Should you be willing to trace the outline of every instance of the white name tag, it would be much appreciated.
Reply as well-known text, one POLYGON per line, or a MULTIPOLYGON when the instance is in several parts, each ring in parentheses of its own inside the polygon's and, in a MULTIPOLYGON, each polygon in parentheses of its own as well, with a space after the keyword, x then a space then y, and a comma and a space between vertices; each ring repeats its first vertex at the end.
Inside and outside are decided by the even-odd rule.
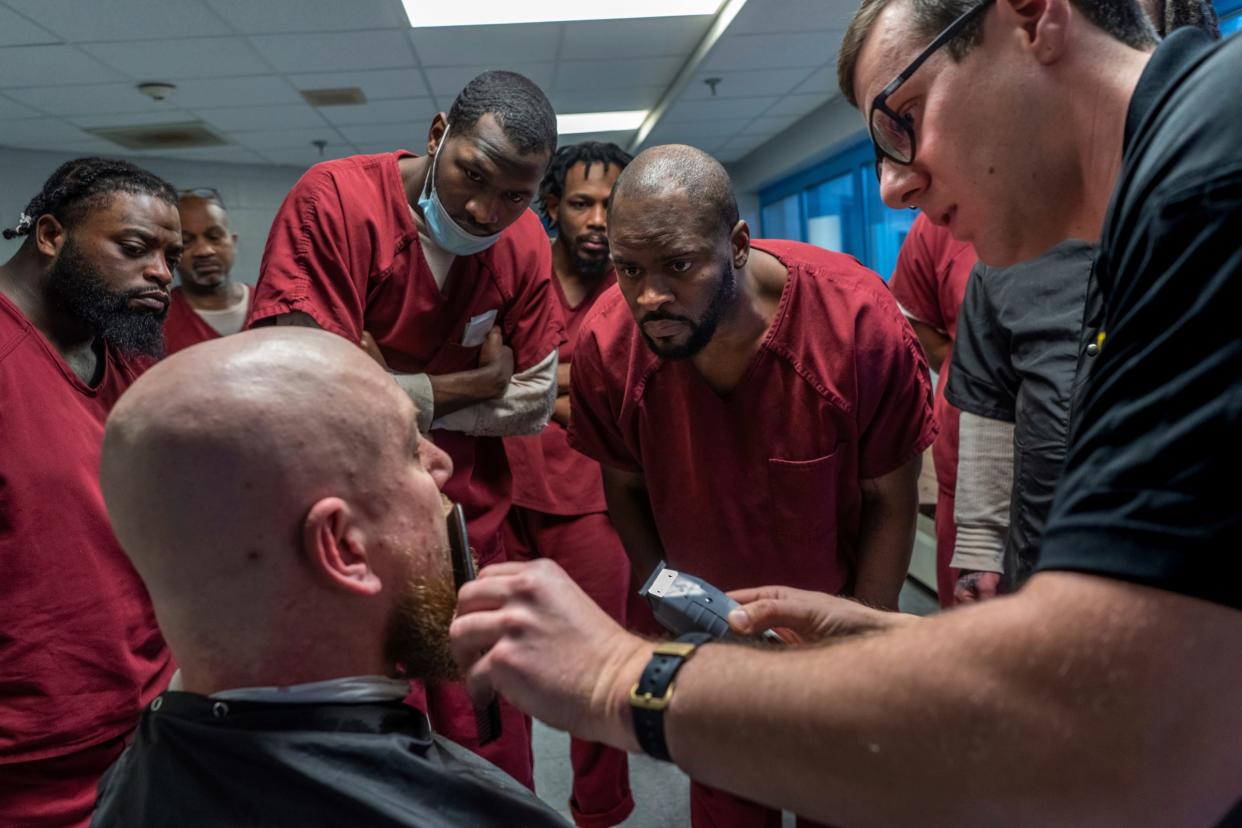
POLYGON ((497 309, 492 309, 471 318, 465 328, 461 343, 462 347, 473 347, 482 345, 489 330, 494 326, 494 322, 497 315, 497 309))

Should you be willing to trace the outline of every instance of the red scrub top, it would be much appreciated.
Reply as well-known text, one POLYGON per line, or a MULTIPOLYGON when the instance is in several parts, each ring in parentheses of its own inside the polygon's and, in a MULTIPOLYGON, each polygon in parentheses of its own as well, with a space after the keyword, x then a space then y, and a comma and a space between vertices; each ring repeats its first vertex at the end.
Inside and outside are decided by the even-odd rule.
POLYGON ((169 355, 183 349, 208 340, 219 338, 220 334, 205 321, 193 308, 179 286, 170 291, 170 301, 168 313, 164 326, 165 353, 169 355))
POLYGON ((643 474, 668 563, 727 589, 772 583, 836 593, 851 589, 860 526, 861 480, 879 477, 905 464, 931 443, 937 432, 926 365, 916 337, 880 278, 850 257, 801 243, 755 240, 751 246, 777 257, 790 272, 775 317, 746 375, 727 397, 717 396, 688 360, 664 361, 649 351, 618 288, 603 295, 584 323, 574 353, 570 444, 616 469, 643 474))
POLYGON ((95 389, 83 384, 55 349, 7 298, 0 294, 0 763, 25 762, 67 754, 113 739, 133 729, 142 706, 165 688, 173 670, 170 655, 158 630, 148 594, 110 528, 99 481, 99 462, 105 418, 122 392, 133 382, 140 370, 107 347, 102 379, 95 389))
POLYGON ((909 315, 947 335, 950 341, 950 348, 939 373, 935 394, 935 413, 942 432, 932 448, 939 486, 950 494, 955 489, 960 411, 949 403, 945 397, 959 310, 965 295, 968 280, 977 258, 972 246, 953 238, 947 227, 935 226, 920 212, 903 243, 889 286, 900 305, 909 315))
MULTIPOLYGON (((424 256, 398 168, 398 160, 413 153, 401 151, 324 162, 311 168, 291 190, 273 221, 246 326, 263 319, 298 311, 307 314, 322 328, 358 343, 364 331, 372 334, 391 370, 402 373, 444 374, 476 368, 481 345, 461 345, 469 321, 492 312, 515 359, 515 373, 536 366, 563 342, 563 325, 550 291, 551 253, 547 237, 536 215, 527 210, 492 247, 476 255, 455 257, 442 292, 424 256)), ((502 440, 433 429, 431 438, 452 457, 455 471, 443 492, 464 507, 472 542, 482 564, 503 552, 499 529, 510 503, 510 476, 502 440)))
MULTIPOLYGON (((513 477, 513 501, 515 505, 550 514, 570 516, 606 511, 600 467, 597 462, 569 447, 567 428, 553 419, 538 436, 507 438, 505 442, 513 477)), ((617 281, 615 271, 610 270, 595 288, 576 306, 570 304, 557 277, 553 274, 551 281, 566 325, 567 341, 559 349, 560 364, 571 364, 574 344, 583 321, 598 298, 617 281)))

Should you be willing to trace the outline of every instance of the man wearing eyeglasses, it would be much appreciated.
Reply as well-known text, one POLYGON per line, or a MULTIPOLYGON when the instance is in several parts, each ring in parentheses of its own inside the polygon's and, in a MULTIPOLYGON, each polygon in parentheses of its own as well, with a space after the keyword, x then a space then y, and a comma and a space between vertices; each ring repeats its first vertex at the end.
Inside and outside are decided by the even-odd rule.
POLYGON ((244 324, 250 302, 251 291, 247 284, 231 280, 231 269, 236 255, 237 235, 231 229, 228 215, 219 193, 213 188, 196 188, 178 193, 184 253, 177 271, 182 283, 170 292, 169 312, 164 326, 165 352, 169 354, 198 343, 239 332, 244 324))
POLYGON ((492 567, 460 592, 453 638, 476 694, 495 688, 529 712, 578 735, 633 749, 654 738, 695 779, 840 825, 1242 825, 1242 648, 1242 517, 1234 487, 1242 416, 1242 341, 1236 320, 1242 262, 1241 39, 1213 43, 1197 29, 1180 30, 1159 44, 1134 0, 988 0, 981 7, 941 0, 866 0, 847 32, 839 63, 842 91, 866 113, 877 149, 884 198, 890 206, 917 206, 996 266, 1035 256, 1066 238, 1098 240, 1106 335, 1081 406, 1035 575, 1017 594, 923 619, 879 613, 839 599, 780 587, 747 591, 732 622, 740 632, 791 625, 806 639, 838 638, 831 646, 778 652, 693 643, 660 650, 623 632, 573 590, 549 562, 492 567))

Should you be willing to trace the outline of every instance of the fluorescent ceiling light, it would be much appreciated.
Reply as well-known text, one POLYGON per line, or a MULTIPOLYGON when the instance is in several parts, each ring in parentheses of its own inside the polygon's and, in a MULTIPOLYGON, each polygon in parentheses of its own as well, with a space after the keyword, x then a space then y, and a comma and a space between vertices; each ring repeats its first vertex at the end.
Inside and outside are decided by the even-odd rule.
POLYGON ((645 109, 644 110, 625 111, 567 114, 557 115, 557 127, 559 135, 635 130, 642 124, 648 113, 645 109))
POLYGON ((461 0, 402 0, 412 27, 466 26, 592 20, 702 15, 714 15, 720 7, 723 0, 587 0, 461 0))

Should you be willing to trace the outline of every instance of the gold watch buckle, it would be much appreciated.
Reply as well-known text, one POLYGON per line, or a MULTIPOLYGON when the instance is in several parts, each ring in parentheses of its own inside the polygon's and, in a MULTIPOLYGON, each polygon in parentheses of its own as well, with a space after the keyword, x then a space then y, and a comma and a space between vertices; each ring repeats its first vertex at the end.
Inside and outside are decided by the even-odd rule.
POLYGON ((655 711, 663 711, 668 707, 672 699, 675 682, 669 684, 662 697, 656 697, 652 692, 639 693, 639 685, 636 681, 630 692, 629 698, 630 706, 641 709, 655 711))

